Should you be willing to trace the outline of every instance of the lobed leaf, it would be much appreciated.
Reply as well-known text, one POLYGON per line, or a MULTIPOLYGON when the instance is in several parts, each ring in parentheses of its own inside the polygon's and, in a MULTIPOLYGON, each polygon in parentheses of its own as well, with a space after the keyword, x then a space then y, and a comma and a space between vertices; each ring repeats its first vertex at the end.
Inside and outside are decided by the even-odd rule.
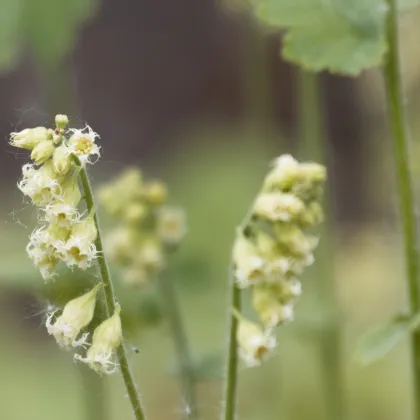
POLYGON ((359 341, 356 352, 356 358, 363 364, 367 365, 385 356, 395 347, 403 341, 408 338, 410 334, 420 326, 420 314, 416 314, 412 316, 406 315, 399 315, 386 324, 367 334, 359 341))
POLYGON ((362 0, 256 0, 254 4, 255 14, 259 20, 269 26, 287 30, 283 50, 284 57, 288 60, 312 71, 330 70, 330 72, 353 76, 357 75, 364 69, 381 65, 386 49, 386 44, 384 34, 384 22, 386 10, 386 6, 383 0, 373 0, 369 2, 362 0))

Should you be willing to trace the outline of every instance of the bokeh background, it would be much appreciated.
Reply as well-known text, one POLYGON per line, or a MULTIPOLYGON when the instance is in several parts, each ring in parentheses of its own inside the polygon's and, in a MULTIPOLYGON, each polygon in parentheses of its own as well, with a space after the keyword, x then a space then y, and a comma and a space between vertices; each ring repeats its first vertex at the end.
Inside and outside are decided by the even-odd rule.
MULTIPOLYGON (((33 212, 15 188, 25 156, 8 146, 8 133, 27 127, 52 124, 55 113, 67 113, 75 126, 91 125, 101 136, 103 157, 90 172, 95 186, 111 178, 129 164, 139 165, 147 177, 163 179, 169 186, 171 202, 186 208, 190 229, 179 252, 171 258, 170 268, 164 273, 175 286, 193 353, 201 370, 198 407, 204 420, 218 419, 221 405, 221 360, 225 344, 227 288, 227 269, 235 228, 244 215, 261 182, 271 159, 283 153, 292 153, 303 159, 328 159, 331 209, 318 262, 306 272, 303 297, 297 306, 295 322, 278 330, 278 354, 258 369, 240 370, 240 417, 244 420, 288 420, 327 419, 334 395, 327 389, 342 388, 349 420, 409 420, 412 402, 408 346, 402 344, 383 360, 364 368, 355 359, 355 345, 362 334, 405 307, 406 293, 397 218, 392 152, 388 136, 381 76, 377 70, 365 72, 357 80, 324 74, 319 77, 324 133, 321 143, 311 142, 311 133, 301 115, 309 99, 299 93, 303 74, 280 58, 281 35, 261 29, 239 2, 208 0, 72 0, 0 0, 0 136, 3 140, 0 157, 0 418, 6 420, 92 419, 111 420, 131 418, 129 405, 119 376, 101 380, 80 370, 66 353, 60 351, 42 325, 49 301, 60 301, 95 274, 80 278, 57 280, 54 286, 46 286, 25 255, 25 244, 34 224, 33 212), (335 381, 337 367, 342 381, 335 381)), ((119 287, 121 299, 129 309, 127 347, 150 419, 183 419, 187 397, 180 389, 174 369, 175 355, 164 316, 160 315, 159 303, 153 293, 131 292, 119 287)), ((417 190, 420 173, 419 112, 420 105, 419 12, 412 11, 401 19, 403 57, 408 109, 414 142, 411 153, 417 190)))

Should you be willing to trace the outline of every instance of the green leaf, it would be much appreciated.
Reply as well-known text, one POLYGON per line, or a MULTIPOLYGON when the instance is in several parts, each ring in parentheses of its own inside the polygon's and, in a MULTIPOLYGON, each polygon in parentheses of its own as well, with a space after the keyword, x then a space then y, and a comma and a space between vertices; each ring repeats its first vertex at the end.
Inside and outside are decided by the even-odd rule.
POLYGON ((20 26, 22 7, 23 5, 22 0, 0 0, 0 72, 10 70, 15 64, 18 58, 20 36, 20 26))
POLYGON ((76 43, 78 33, 82 24, 95 12, 98 0, 26 0, 26 4, 23 18, 24 30, 26 37, 26 41, 32 48, 40 62, 48 66, 55 65, 69 53, 76 43))
POLYGON ((385 4, 382 0, 373 0, 369 2, 362 0, 331 0, 327 2, 322 0, 255 0, 255 15, 264 23, 273 27, 287 30, 283 50, 284 57, 288 60, 312 71, 330 70, 330 72, 353 76, 357 75, 364 69, 381 65, 386 49, 386 44, 384 36, 384 21, 386 9, 385 4))
POLYGON ((397 316, 388 323, 367 334, 360 339, 356 351, 356 358, 363 364, 367 365, 385 356, 396 346, 409 337, 410 333, 415 330, 420 326, 420 313, 412 316, 406 315, 401 315, 397 316))

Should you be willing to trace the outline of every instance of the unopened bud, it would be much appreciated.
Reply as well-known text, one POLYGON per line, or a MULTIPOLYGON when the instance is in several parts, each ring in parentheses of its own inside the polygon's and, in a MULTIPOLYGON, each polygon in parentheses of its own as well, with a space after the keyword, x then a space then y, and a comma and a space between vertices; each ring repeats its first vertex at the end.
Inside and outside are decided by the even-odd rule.
POLYGON ((43 127, 38 127, 30 129, 25 129, 19 132, 15 132, 11 133, 10 138, 10 144, 15 147, 31 150, 40 143, 48 139, 48 132, 47 128, 43 127))
POLYGON ((55 150, 55 147, 53 141, 49 140, 44 140, 35 146, 31 154, 31 159, 34 160, 35 164, 39 165, 45 162, 52 157, 53 154, 55 150))
POLYGON ((165 185, 161 182, 157 181, 154 181, 147 184, 146 183, 145 190, 145 196, 147 201, 154 205, 162 205, 165 201, 167 197, 167 189, 165 185))
POLYGON ((55 122, 57 129, 65 129, 68 125, 69 121, 67 115, 61 114, 57 114, 55 117, 55 122))
POLYGON ((74 164, 71 158, 71 152, 67 146, 62 145, 54 149, 53 160, 53 167, 57 174, 63 176, 67 174, 70 170, 74 164))
POLYGON ((127 222, 132 223, 136 223, 140 221, 146 217, 148 213, 146 206, 141 203, 137 203, 135 202, 127 205, 124 210, 124 218, 127 222))

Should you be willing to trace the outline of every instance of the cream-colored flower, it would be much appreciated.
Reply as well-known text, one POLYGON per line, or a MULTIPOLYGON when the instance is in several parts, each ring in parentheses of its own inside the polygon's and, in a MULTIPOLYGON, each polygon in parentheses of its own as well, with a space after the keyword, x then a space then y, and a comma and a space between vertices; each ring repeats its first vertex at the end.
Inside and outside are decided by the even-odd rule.
POLYGON ((233 251, 233 260, 235 268, 235 279, 239 287, 245 288, 265 281, 267 273, 267 260, 263 257, 261 255, 253 243, 242 235, 240 233, 235 240, 233 251))
POLYGON ((298 218, 304 210, 304 203, 299 198, 292 194, 286 193, 275 192, 273 193, 264 193, 258 196, 254 205, 254 209, 253 210, 255 215, 264 219, 275 222, 276 221, 288 222, 298 218))
POLYGON ((53 335, 59 345, 64 348, 78 347, 87 345, 87 339, 89 334, 85 333, 80 336, 81 330, 87 326, 92 320, 94 313, 96 302, 96 296, 102 284, 98 284, 91 290, 83 295, 68 302, 65 306, 61 315, 52 323, 56 311, 51 312, 48 316, 46 323, 47 330, 50 335, 53 335))
POLYGON ((84 270, 91 266, 97 255, 97 252, 95 242, 97 235, 97 230, 94 222, 93 213, 83 220, 73 224, 70 236, 64 246, 65 253, 63 255, 63 261, 70 267, 75 265, 84 270))
POLYGON ((38 169, 34 165, 28 164, 23 165, 23 179, 18 183, 18 187, 24 195, 30 197, 34 205, 40 207, 47 205, 61 194, 61 178, 57 176, 50 161, 48 161, 38 169))
POLYGON ((297 285, 295 284, 289 286, 284 282, 285 288, 284 290, 281 283, 274 286, 265 286, 255 287, 253 290, 253 305, 255 310, 259 315, 265 327, 269 329, 293 320, 293 304, 296 297, 300 295, 300 289, 297 291, 297 285), (294 292, 298 295, 295 297, 290 294, 294 292), (291 288, 296 287, 292 290, 286 290, 287 287, 291 288))
POLYGON ((267 359, 276 347, 276 341, 275 337, 271 335, 271 330, 264 330, 256 324, 245 319, 241 318, 239 322, 237 334, 237 339, 239 347, 239 354, 240 356, 248 367, 252 367, 260 365, 263 361, 267 359))
POLYGON ((100 147, 94 142, 100 136, 92 130, 88 125, 83 129, 71 129, 72 134, 68 142, 68 146, 71 151, 80 161, 83 165, 87 163, 94 163, 92 160, 92 156, 100 157, 100 147))
POLYGON ((81 194, 77 180, 77 173, 76 175, 66 181, 62 186, 62 192, 60 196, 45 207, 43 220, 53 225, 57 225, 61 227, 69 227, 74 223, 79 221, 81 216, 78 211, 78 205, 81 199, 81 194))
POLYGON ((75 355, 75 359, 86 363, 99 374, 111 374, 118 370, 118 366, 114 359, 114 353, 121 344, 122 340, 122 329, 120 315, 120 306, 117 307, 113 315, 98 326, 93 333, 92 344, 87 352, 86 357, 75 355))
POLYGON ((158 211, 157 218, 157 231, 158 235, 163 242, 168 245, 176 245, 183 239, 186 234, 187 230, 186 218, 185 211, 178 207, 168 206, 164 206, 158 211))

